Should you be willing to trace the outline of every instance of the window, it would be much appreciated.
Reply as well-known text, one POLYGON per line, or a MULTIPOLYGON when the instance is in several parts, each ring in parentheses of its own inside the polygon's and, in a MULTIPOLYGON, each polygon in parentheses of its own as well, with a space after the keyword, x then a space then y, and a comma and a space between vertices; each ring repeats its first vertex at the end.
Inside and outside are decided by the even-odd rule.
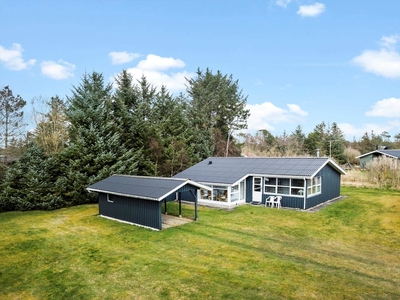
POLYGON ((113 195, 111 194, 107 194, 107 200, 108 202, 113 203, 114 201, 113 195))
POLYGON ((245 180, 242 180, 240 183, 240 200, 245 200, 245 180))
POLYGON ((271 193, 275 194, 276 192, 276 178, 264 178, 264 187, 265 193, 271 193))
POLYGON ((303 196, 304 194, 304 180, 302 179, 279 178, 264 178, 264 193, 267 194, 279 194, 286 195, 303 196))
POLYGON ((239 186, 238 184, 231 187, 231 202, 234 202, 239 200, 239 186))
POLYGON ((203 189, 200 189, 200 198, 203 200, 212 200, 212 196, 211 191, 203 189))
POLYGON ((308 195, 310 195, 317 194, 321 192, 321 177, 315 177, 311 179, 308 179, 307 182, 307 191, 308 195))
POLYGON ((227 201, 228 187, 224 186, 213 186, 213 199, 211 199, 215 201, 219 201, 226 202, 227 201))

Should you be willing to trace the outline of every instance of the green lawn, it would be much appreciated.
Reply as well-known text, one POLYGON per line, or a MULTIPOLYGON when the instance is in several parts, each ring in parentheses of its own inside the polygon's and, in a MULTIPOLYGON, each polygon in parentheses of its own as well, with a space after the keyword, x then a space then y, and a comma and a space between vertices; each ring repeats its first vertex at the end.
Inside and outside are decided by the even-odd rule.
MULTIPOLYGON (((400 299, 400 192, 344 187, 341 192, 348 197, 315 213, 250 206, 242 206, 230 211, 199 207, 199 221, 157 232, 97 217, 98 205, 86 205, 48 212, 13 212, 0 214, 0 299, 236 299, 400 299)), ((185 213, 192 216, 192 207, 185 207, 185 213)))

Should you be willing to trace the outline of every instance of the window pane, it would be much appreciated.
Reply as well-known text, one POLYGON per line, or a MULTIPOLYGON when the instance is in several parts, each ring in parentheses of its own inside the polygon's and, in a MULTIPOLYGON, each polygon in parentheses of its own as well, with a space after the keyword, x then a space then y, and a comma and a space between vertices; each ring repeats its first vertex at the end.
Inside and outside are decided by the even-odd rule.
POLYGON ((239 185, 235 185, 231 187, 231 191, 232 193, 240 191, 239 190, 239 185))
POLYGON ((288 187, 282 187, 278 186, 278 194, 289 194, 290 192, 290 188, 288 187))
POLYGON ((274 186, 265 186, 265 193, 276 193, 276 187, 274 186))
POLYGON ((276 178, 265 178, 265 184, 268 185, 276 185, 276 178))
POLYGON ((283 178, 279 178, 278 181, 278 185, 286 186, 290 186, 290 179, 283 178))
POLYGON ((296 195, 300 196, 304 195, 304 189, 294 188, 292 188, 291 191, 291 195, 296 195))
POLYGON ((232 193, 231 196, 231 202, 238 201, 239 199, 239 193, 232 193))
POLYGON ((297 187, 304 187, 304 180, 302 179, 292 179, 291 184, 292 186, 297 187))
POLYGON ((227 201, 228 189, 227 187, 217 187, 215 186, 213 191, 214 195, 214 196, 213 200, 218 201, 227 201))
POLYGON ((243 200, 245 199, 245 184, 244 180, 240 182, 240 199, 243 200))

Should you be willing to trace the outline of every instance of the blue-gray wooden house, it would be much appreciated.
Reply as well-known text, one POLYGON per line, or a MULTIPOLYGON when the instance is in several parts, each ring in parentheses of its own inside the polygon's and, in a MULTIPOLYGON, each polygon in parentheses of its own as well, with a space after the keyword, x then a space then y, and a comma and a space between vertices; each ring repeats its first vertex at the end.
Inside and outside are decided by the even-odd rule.
POLYGON ((367 153, 364 154, 356 157, 360 159, 360 167, 361 169, 365 169, 366 165, 370 162, 374 160, 376 158, 383 157, 387 157, 393 160, 396 169, 398 165, 398 160, 400 160, 400 149, 393 149, 391 150, 377 150, 367 153))
POLYGON ((173 178, 188 178, 193 181, 198 182, 212 189, 199 189, 198 202, 205 205, 231 207, 246 203, 265 203, 267 196, 282 196, 281 206, 302 209, 307 209, 336 198, 340 197, 340 189, 341 175, 347 174, 342 168, 329 158, 316 157, 258 158, 228 157, 230 158, 211 157, 177 174, 173 178))
POLYGON ((105 217, 137 225, 158 230, 162 229, 162 205, 164 202, 164 210, 166 213, 166 202, 179 200, 179 213, 181 216, 181 200, 185 198, 194 199, 195 204, 194 219, 197 219, 197 197, 199 189, 206 190, 210 188, 187 179, 177 178, 144 177, 139 176, 115 175, 107 178, 92 185, 86 189, 90 192, 97 192, 99 201, 99 214, 105 217))

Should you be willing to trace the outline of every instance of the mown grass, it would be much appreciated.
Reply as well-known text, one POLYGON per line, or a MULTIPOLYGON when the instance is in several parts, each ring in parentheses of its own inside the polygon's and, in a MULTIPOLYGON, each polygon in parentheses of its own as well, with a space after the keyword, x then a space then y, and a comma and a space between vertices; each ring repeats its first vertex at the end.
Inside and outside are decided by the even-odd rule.
MULTIPOLYGON (((199 221, 157 232, 97 217, 98 205, 86 205, 49 212, 13 212, 0 214, 0 299, 280 299, 400 299, 400 192, 392 191, 344 187, 342 192, 347 198, 314 213, 261 207, 242 206, 230 211, 199 207, 199 221)), ((193 215, 192 207, 184 207, 184 214, 193 215)), ((169 207, 170 212, 176 208, 169 207)))

